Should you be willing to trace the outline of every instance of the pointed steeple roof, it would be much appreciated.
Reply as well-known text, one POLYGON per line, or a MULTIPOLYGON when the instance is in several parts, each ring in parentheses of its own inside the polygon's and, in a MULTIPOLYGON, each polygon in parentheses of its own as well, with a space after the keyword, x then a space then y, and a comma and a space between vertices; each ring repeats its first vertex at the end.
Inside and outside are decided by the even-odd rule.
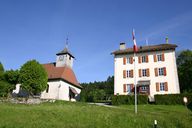
POLYGON ((68 54, 72 57, 75 58, 68 49, 66 46, 63 50, 56 54, 57 55, 61 55, 68 54))
POLYGON ((55 55, 61 55, 68 54, 72 57, 75 58, 68 49, 68 37, 67 35, 66 41, 66 45, 64 49, 55 55))

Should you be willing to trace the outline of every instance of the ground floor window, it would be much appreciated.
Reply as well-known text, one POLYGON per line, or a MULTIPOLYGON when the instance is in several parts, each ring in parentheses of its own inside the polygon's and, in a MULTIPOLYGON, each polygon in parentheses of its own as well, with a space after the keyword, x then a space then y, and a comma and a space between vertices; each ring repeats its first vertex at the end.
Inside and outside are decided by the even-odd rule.
POLYGON ((163 83, 160 83, 160 91, 165 91, 165 83, 161 82, 163 83))
POLYGON ((127 84, 127 92, 130 93, 131 93, 131 84, 127 84))

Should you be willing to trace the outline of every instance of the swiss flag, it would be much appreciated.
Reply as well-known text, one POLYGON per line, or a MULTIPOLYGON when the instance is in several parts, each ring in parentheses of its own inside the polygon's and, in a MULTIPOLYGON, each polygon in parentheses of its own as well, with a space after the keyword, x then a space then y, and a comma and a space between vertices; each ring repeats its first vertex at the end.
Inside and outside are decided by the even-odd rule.
POLYGON ((135 54, 138 50, 136 43, 135 34, 134 28, 132 33, 133 39, 133 44, 134 42, 133 48, 135 54))

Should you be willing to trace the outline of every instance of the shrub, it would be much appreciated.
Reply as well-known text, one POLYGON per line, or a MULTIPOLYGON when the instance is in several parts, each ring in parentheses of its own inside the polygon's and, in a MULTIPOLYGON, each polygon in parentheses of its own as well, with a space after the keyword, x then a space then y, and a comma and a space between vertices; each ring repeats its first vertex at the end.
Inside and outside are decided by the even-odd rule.
MULTIPOLYGON (((127 104, 131 105, 135 104, 135 96, 133 95, 115 95, 113 96, 112 97, 112 104, 115 105, 127 104)), ((146 95, 137 95, 137 103, 140 104, 147 104, 148 102, 148 96, 146 95)))
POLYGON ((184 105, 183 98, 183 97, 187 97, 188 101, 188 103, 189 105, 192 101, 192 95, 191 93, 187 93, 185 94, 173 94, 159 95, 155 95, 155 104, 159 104, 160 106, 160 104, 165 105, 184 105))

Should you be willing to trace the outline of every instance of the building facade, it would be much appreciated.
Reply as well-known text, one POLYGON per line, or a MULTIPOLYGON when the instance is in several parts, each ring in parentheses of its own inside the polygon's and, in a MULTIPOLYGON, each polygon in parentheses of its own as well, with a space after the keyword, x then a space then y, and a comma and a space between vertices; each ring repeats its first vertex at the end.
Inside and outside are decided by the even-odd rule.
POLYGON ((113 52, 114 58, 114 95, 129 95, 134 94, 134 77, 136 77, 137 89, 137 93, 140 94, 145 94, 149 96, 149 101, 154 101, 154 95, 157 94, 175 94, 180 93, 177 70, 175 53, 175 49, 177 46, 173 44, 165 44, 146 46, 142 46, 138 48, 135 59, 134 58, 133 48, 126 48, 125 43, 121 43, 120 45, 120 49, 113 52), (134 74, 134 59, 135 61, 135 70, 136 72, 134 74))
MULTIPOLYGON (((42 92, 41 91, 40 98, 43 99, 51 99, 58 100, 75 101, 79 100, 80 96, 80 93, 82 88, 78 82, 74 72, 73 71, 72 66, 73 68, 73 64, 74 56, 69 51, 67 47, 65 49, 60 52, 56 54, 56 62, 46 64, 42 64, 45 69, 47 73, 48 77, 47 89, 42 92)), ((21 90, 20 85, 21 84, 17 84, 15 90, 13 90, 13 94, 16 96, 18 95, 23 96, 28 95, 25 91, 21 90)))
POLYGON ((72 68, 73 68, 73 65, 74 57, 68 49, 66 46, 62 51, 56 54, 56 62, 53 63, 43 64, 44 67, 47 72, 48 76, 48 80, 47 89, 41 93, 41 99, 53 99, 70 101, 74 101, 79 100, 80 96, 80 93, 82 88, 78 82, 74 72, 72 68))

